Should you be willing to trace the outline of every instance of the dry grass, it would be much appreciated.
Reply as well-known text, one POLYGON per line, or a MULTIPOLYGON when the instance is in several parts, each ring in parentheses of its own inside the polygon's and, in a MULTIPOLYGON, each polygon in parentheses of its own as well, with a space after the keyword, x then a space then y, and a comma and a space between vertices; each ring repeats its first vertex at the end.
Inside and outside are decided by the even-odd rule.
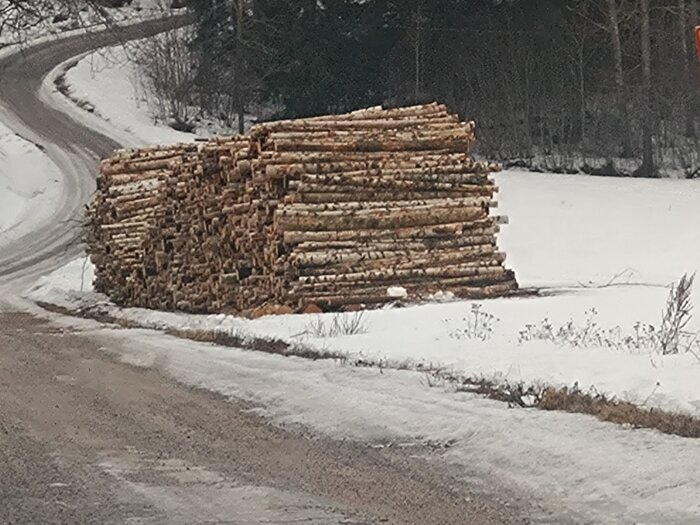
POLYGON ((662 317, 661 332, 659 345, 663 354, 676 354, 684 350, 685 345, 683 340, 684 330, 690 321, 692 317, 693 306, 692 301, 692 287, 694 282, 695 274, 689 275, 684 273, 679 282, 671 287, 664 312, 662 317))
POLYGON ((346 356, 341 353, 321 350, 298 344, 292 344, 280 339, 254 336, 232 332, 200 330, 170 329, 165 332, 173 336, 194 341, 215 344, 221 346, 237 348, 244 350, 261 352, 278 355, 298 357, 313 360, 327 360, 346 361, 346 356))
POLYGON ((362 310, 357 312, 343 312, 332 314, 331 318, 317 317, 307 325, 302 335, 310 335, 317 338, 330 338, 339 336, 363 334, 367 332, 366 311, 362 310))
POLYGON ((598 393, 586 393, 574 388, 563 388, 559 389, 547 388, 543 393, 537 408, 544 410, 553 410, 593 415, 600 420, 634 427, 655 429, 666 434, 692 438, 700 438, 700 420, 689 415, 652 408, 646 408, 624 401, 617 400, 598 393))
MULTIPOLYGON (((591 415, 602 421, 638 428, 654 429, 666 434, 690 438, 700 438, 700 419, 685 414, 640 406, 605 395, 592 390, 584 392, 576 386, 559 388, 521 383, 496 382, 482 377, 466 377, 431 365, 411 363, 407 361, 395 362, 360 359, 349 361, 346 355, 336 352, 316 349, 302 344, 293 344, 280 339, 253 336, 232 332, 201 330, 170 329, 166 333, 175 337, 223 346, 284 356, 292 356, 313 360, 334 360, 358 367, 418 371, 425 372, 429 378, 428 383, 432 387, 450 385, 458 392, 467 392, 506 403, 511 407, 529 408, 591 415)), ((75 315, 128 328, 145 328, 133 322, 115 317, 97 308, 75 311, 45 303, 36 303, 44 309, 65 315, 75 315)))
POLYGON ((681 413, 653 408, 647 408, 600 393, 594 390, 582 391, 577 386, 556 388, 536 385, 496 383, 483 378, 466 378, 447 373, 440 373, 442 380, 453 385, 457 391, 474 393, 492 399, 508 403, 510 406, 591 415, 602 421, 638 428, 654 429, 666 434, 692 438, 700 438, 700 419, 681 413))

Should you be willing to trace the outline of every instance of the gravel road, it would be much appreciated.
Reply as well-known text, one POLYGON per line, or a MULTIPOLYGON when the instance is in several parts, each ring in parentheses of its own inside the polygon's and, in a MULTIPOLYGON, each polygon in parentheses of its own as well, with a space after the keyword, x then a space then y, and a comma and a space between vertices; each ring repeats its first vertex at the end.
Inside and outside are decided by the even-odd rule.
POLYGON ((324 524, 367 524, 384 523, 426 525, 527 523, 513 508, 502 505, 500 501, 455 483, 432 462, 415 457, 415 450, 376 449, 362 443, 342 442, 276 428, 247 410, 248 406, 207 392, 187 388, 149 369, 135 368, 114 360, 100 348, 100 342, 22 313, 0 313, 0 523, 130 524, 295 523, 324 524))

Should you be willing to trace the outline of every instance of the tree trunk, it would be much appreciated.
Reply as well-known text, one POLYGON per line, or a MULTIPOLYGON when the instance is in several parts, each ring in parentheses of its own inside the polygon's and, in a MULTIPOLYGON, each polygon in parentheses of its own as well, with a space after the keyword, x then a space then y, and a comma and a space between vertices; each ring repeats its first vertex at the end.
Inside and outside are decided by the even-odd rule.
POLYGON ((623 69, 622 47, 620 33, 617 0, 607 0, 609 25, 615 70, 614 74, 616 89, 616 95, 617 103, 622 119, 623 129, 622 138, 622 156, 627 158, 633 156, 633 150, 631 140, 631 136, 629 112, 625 90, 625 85, 623 69))
POLYGON ((652 87, 651 68, 651 46, 650 23, 650 0, 640 0, 641 16, 641 41, 643 84, 643 160, 642 165, 639 170, 640 175, 648 177, 655 176, 656 172, 654 165, 653 152, 653 112, 651 92, 652 87))
POLYGON ((582 148, 586 149, 587 143, 587 130, 586 107, 586 94, 585 71, 584 48, 584 44, 582 40, 579 44, 578 55, 578 80, 580 112, 579 114, 580 124, 580 141, 582 148))
POLYGON ((245 111, 244 86, 243 59, 243 39, 242 34, 243 30, 244 0, 235 0, 236 18, 235 58, 236 70, 236 90, 235 94, 236 104, 236 110, 238 122, 238 130, 239 134, 245 134, 245 123, 244 119, 245 111))
POLYGON ((685 110, 685 136, 691 138, 695 138, 694 113, 694 92, 695 88, 694 84, 695 76, 693 73, 693 66, 694 58, 688 45, 688 32, 692 30, 693 25, 688 23, 688 13, 686 0, 678 0, 678 33, 680 48, 683 58, 684 78, 687 84, 685 95, 687 99, 685 110))
MULTIPOLYGON (((696 80, 692 87, 694 87, 690 112, 691 118, 694 124, 697 117, 700 113, 700 89, 697 88, 700 86, 700 54, 697 58, 697 62, 693 57, 693 53, 691 50, 689 58, 691 63, 691 81, 696 80), (692 66, 695 62, 695 67, 692 66), (692 72, 693 69, 695 73, 692 72)), ((689 12, 690 18, 690 27, 692 31, 696 25, 700 24, 700 10, 698 0, 690 0, 689 12)), ((697 134, 694 134, 695 138, 698 139, 697 134)))
POLYGON ((414 74, 415 78, 414 92, 415 102, 418 103, 422 92, 421 84, 422 68, 422 58, 421 60, 422 49, 423 31, 422 27, 423 19, 422 20, 423 12, 423 0, 419 0, 416 9, 416 33, 414 54, 415 68, 414 74))

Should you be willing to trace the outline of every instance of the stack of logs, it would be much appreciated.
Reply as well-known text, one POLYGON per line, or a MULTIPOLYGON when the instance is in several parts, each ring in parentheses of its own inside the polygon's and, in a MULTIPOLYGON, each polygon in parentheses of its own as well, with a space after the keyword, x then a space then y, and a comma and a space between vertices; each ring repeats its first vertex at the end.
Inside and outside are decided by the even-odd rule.
POLYGON ((431 105, 394 109, 371 108, 343 115, 258 124, 247 136, 213 140, 204 143, 120 151, 102 164, 97 196, 88 211, 87 242, 96 271, 96 288, 124 305, 196 312, 304 311, 310 309, 334 310, 376 305, 395 300, 389 289, 403 288, 413 300, 439 292, 451 292, 460 297, 490 297, 508 294, 518 289, 513 273, 503 267, 505 256, 496 249, 496 235, 503 218, 490 215, 497 189, 488 175, 499 166, 470 159, 469 150, 474 141, 474 123, 462 123, 443 106, 431 105))

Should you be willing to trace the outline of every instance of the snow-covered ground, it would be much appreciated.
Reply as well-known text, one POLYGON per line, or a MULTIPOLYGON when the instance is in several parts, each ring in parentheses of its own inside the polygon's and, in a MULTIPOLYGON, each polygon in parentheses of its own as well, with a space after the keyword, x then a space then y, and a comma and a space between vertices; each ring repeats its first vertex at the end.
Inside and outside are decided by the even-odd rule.
MULTIPOLYGON (((65 74, 65 82, 69 89, 71 100, 63 101, 68 105, 80 102, 95 110, 89 111, 79 107, 73 114, 90 127, 107 130, 122 143, 136 146, 172 142, 189 142, 194 140, 198 135, 174 130, 156 116, 148 102, 148 96, 139 79, 138 66, 129 58, 128 47, 118 46, 88 54, 81 58, 73 68, 74 59, 54 70, 59 74, 65 74)), ((55 75, 48 75, 47 80, 51 79, 55 75)), ((50 84, 49 89, 56 88, 50 84)))
POLYGON ((0 246, 16 240, 30 233, 39 225, 50 218, 62 195, 61 175, 58 169, 40 148, 11 131, 0 121, 0 246))
MULTIPOLYGON (((332 334, 333 315, 291 315, 248 320, 227 316, 201 316, 128 309, 112 309, 113 314, 157 328, 211 329, 275 337, 325 350, 341 351, 350 357, 398 363, 420 363, 449 368, 455 372, 501 381, 534 383, 595 389, 644 406, 655 406, 700 415, 700 352, 664 356, 637 337, 636 323, 659 326, 669 286, 685 272, 692 273, 700 267, 700 233, 690 225, 700 224, 700 184, 694 181, 615 179, 508 172, 496 176, 500 189, 500 211, 512 219, 499 238, 522 285, 544 287, 555 291, 542 296, 474 302, 460 301, 372 311, 362 314, 360 334, 332 334), (577 337, 569 331, 557 341, 521 341, 527 325, 541 326, 545 320, 556 329, 572 319, 581 333, 589 326, 602 337, 590 337, 577 344, 565 344, 577 337), (471 309, 480 304, 478 314, 471 309)), ((75 262, 71 269, 59 271, 31 292, 32 298, 68 305, 100 300, 93 295, 63 294, 54 282, 67 283, 70 270, 75 274, 73 290, 78 291, 83 265, 75 262)), ((687 329, 700 332, 700 319, 694 317, 687 329)), ((693 295, 695 304, 700 304, 700 294, 697 286, 693 295)), ((354 314, 344 314, 349 322, 354 314)))
POLYGON ((681 525, 700 523, 700 477, 696 474, 700 453, 699 441, 662 435, 648 430, 635 431, 599 422, 591 417, 560 413, 510 409, 504 404, 461 393, 445 393, 441 388, 430 388, 424 378, 417 373, 338 366, 332 362, 318 362, 235 350, 170 338, 149 331, 117 330, 109 332, 110 348, 121 359, 132 365, 155 368, 184 383, 251 402, 255 411, 284 426, 303 425, 338 439, 364 441, 378 446, 411 447, 429 442, 440 450, 440 459, 454 467, 449 471, 472 486, 493 490, 495 485, 506 502, 510 491, 545 509, 539 513, 535 507, 529 517, 532 524, 681 525))

